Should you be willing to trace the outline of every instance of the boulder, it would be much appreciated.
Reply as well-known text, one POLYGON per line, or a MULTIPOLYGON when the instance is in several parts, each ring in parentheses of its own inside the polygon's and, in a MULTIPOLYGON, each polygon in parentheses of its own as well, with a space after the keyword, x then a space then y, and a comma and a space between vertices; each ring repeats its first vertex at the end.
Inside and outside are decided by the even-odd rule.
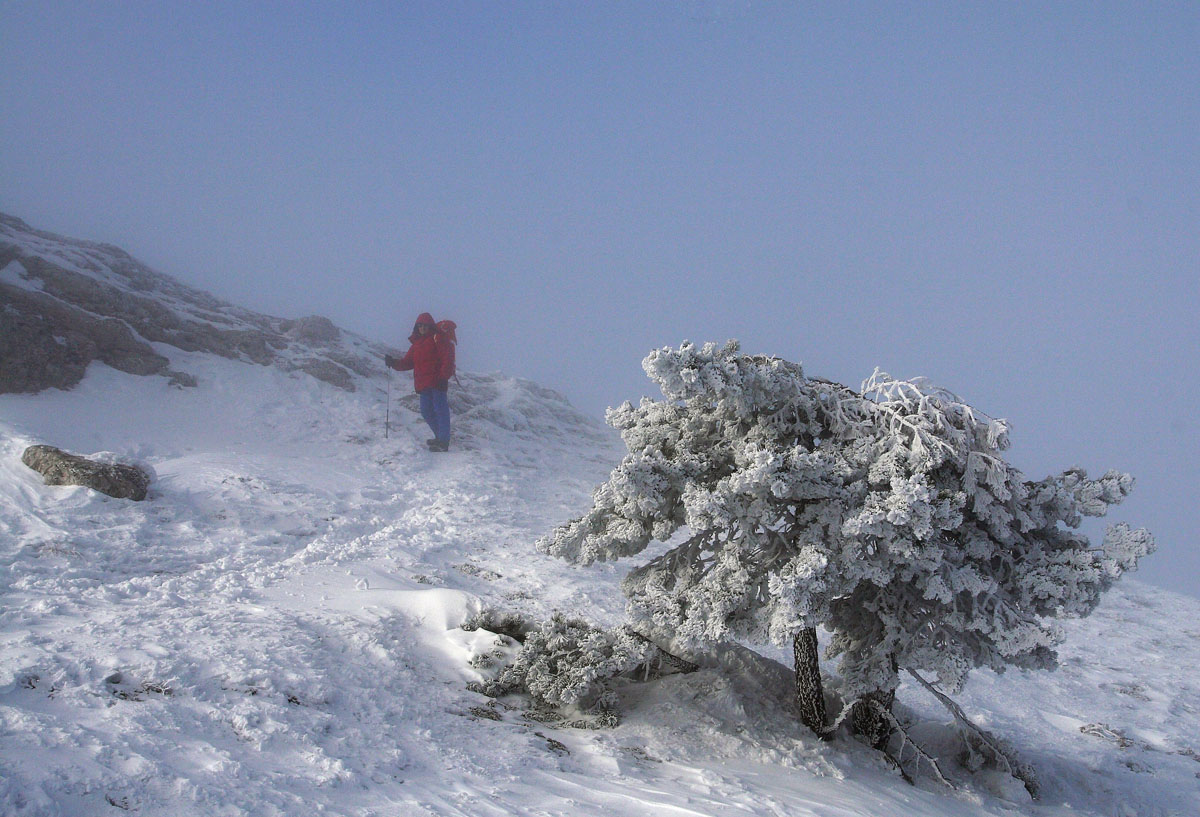
POLYGON ((68 453, 49 445, 34 445, 26 449, 22 457, 22 463, 43 475, 46 485, 81 485, 116 498, 126 498, 139 501, 145 498, 151 478, 141 469, 133 465, 102 463, 68 453))
POLYGON ((308 343, 331 343, 337 341, 340 337, 341 333, 337 326, 329 319, 323 316, 315 315, 291 321, 286 323, 285 333, 291 338, 308 343))
POLYGON ((329 360, 321 358, 310 358, 300 362, 299 369, 318 379, 350 392, 355 392, 355 385, 349 372, 344 368, 329 360))

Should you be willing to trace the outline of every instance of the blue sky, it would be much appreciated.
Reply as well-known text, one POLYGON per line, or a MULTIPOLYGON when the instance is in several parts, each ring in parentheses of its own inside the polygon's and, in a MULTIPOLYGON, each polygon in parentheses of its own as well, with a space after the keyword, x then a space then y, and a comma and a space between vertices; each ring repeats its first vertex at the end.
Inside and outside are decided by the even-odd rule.
POLYGON ((877 365, 897 376, 926 375, 1014 425, 1012 459, 1034 478, 1073 465, 1135 472, 1140 486, 1119 517, 1152 528, 1162 545, 1141 576, 1200 595, 1200 438, 1196 418, 1200 293, 1200 3, 841 3, 743 2, 87 3, 0 1, 0 208, 44 229, 116 243, 164 272, 248 307, 283 316, 320 313, 357 332, 400 345, 421 310, 458 321, 463 367, 526 376, 561 391, 592 414, 649 391, 638 362, 654 346, 738 337, 746 349, 803 361, 810 372, 856 385, 877 365))

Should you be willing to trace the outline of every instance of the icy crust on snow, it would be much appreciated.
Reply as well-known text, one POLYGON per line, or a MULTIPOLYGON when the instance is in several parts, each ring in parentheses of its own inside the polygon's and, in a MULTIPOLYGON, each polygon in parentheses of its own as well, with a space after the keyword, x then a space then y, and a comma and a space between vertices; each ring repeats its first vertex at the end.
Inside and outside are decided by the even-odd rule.
MULTIPOLYGON (((974 674, 960 698, 969 713, 1014 744, 1041 772, 1044 800, 1033 806, 1010 780, 956 775, 957 794, 925 781, 911 789, 870 752, 845 739, 819 745, 794 720, 787 668, 741 648, 717 652, 699 671, 622 688, 622 724, 610 731, 564 729, 523 719, 519 700, 495 701, 467 691, 498 647, 499 635, 460 626, 483 605, 545 618, 557 609, 610 627, 623 619, 622 569, 606 565, 580 570, 535 552, 532 542, 580 508, 623 453, 615 436, 535 385, 497 375, 466 375, 450 394, 457 408, 455 445, 447 455, 425 451, 427 431, 396 376, 389 438, 384 439, 385 376, 350 394, 298 373, 196 354, 181 359, 201 384, 186 391, 96 365, 74 391, 0 396, 0 815, 311 815, 948 815, 1191 815, 1200 796, 1197 714, 1200 710, 1200 602, 1133 583, 1118 586, 1089 620, 1069 623, 1058 673, 974 674), (146 503, 116 501, 77 487, 48 487, 19 461, 24 446, 41 442, 148 464, 157 474, 146 503)), ((928 745, 952 747, 942 710, 919 689, 901 690, 928 745)))

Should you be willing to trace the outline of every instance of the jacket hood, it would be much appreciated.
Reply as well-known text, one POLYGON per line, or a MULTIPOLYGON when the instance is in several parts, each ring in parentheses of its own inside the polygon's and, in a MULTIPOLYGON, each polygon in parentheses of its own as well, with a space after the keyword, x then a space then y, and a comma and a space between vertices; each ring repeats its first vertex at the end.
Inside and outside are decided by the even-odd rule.
POLYGON ((436 334, 438 330, 437 325, 430 313, 425 312, 419 315, 414 324, 410 338, 410 342, 414 342, 421 337, 418 332, 418 328, 422 325, 428 325, 434 330, 433 334, 436 334))

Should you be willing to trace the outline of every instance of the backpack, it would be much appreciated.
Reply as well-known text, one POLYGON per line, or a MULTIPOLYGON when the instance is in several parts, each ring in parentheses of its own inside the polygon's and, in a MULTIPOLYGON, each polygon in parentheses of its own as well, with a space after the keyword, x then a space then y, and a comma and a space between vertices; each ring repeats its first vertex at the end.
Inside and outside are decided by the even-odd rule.
MULTIPOLYGON (((438 331, 437 340, 447 339, 451 344, 452 353, 455 349, 457 344, 456 331, 457 326, 455 322, 450 320, 443 320, 436 323, 438 331)), ((455 382, 461 385, 456 372, 454 378, 455 382)))

